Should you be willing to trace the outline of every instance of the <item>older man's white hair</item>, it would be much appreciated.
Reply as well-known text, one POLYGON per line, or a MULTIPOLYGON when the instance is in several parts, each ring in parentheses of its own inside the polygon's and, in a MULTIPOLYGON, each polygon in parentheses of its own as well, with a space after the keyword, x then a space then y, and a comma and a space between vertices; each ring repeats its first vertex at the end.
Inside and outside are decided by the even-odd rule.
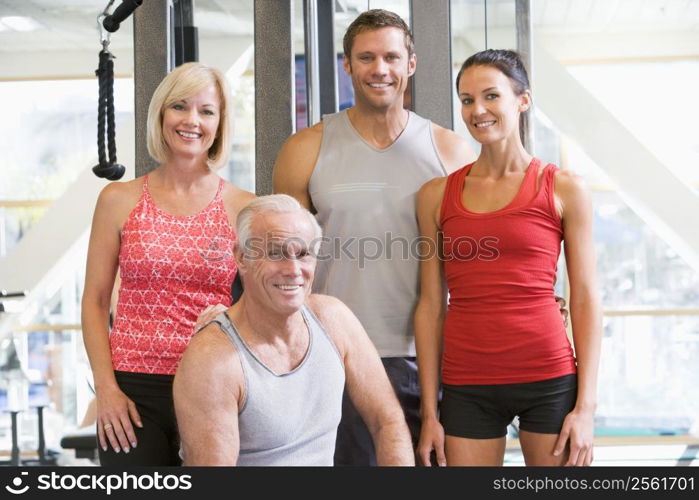
POLYGON ((317 255, 321 241, 322 231, 315 217, 293 197, 283 194, 274 194, 259 197, 255 199, 243 208, 239 213, 237 219, 237 236, 239 248, 247 249, 251 236, 251 232, 253 220, 258 216, 274 213, 291 213, 300 212, 300 215, 306 217, 313 228, 315 234, 311 250, 315 256, 317 255))

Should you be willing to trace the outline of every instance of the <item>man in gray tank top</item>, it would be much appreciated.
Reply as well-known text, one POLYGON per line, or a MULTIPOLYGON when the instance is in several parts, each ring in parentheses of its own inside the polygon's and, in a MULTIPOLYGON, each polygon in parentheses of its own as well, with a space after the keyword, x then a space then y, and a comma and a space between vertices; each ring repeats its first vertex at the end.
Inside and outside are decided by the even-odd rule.
MULTIPOLYGON (((404 109, 404 91, 416 65, 412 36, 405 22, 394 13, 377 9, 362 13, 349 27, 344 38, 344 69, 351 77, 355 95, 355 105, 347 110, 324 117, 323 122, 297 133, 288 139, 277 158, 274 174, 274 191, 290 194, 315 213, 325 235, 313 291, 338 297, 356 314, 377 348, 406 416, 415 445, 419 434, 419 393, 415 362, 413 315, 417 303, 419 262, 416 245, 419 233, 415 212, 415 196, 421 186, 432 178, 446 175, 472 160, 474 155, 467 142, 456 134, 404 109)), ((335 457, 336 465, 375 465, 376 459, 370 434, 349 400, 345 398, 335 457)))
POLYGON ((382 465, 415 465, 410 435, 401 409, 375 348, 354 314, 338 298, 311 293, 321 232, 313 216, 293 198, 284 194, 257 198, 239 213, 237 221, 237 240, 234 252, 245 291, 239 301, 193 337, 179 365, 174 383, 175 408, 182 443, 181 450, 185 465, 288 465, 303 466, 332 465, 344 388, 368 425, 382 465))

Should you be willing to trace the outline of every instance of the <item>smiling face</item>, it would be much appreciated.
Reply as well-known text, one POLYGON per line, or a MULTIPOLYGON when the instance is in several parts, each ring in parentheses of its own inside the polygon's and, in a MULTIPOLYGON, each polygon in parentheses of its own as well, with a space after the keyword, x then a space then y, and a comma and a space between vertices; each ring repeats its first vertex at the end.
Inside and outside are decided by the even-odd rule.
POLYGON ((162 123, 163 137, 172 156, 206 160, 210 149, 217 135, 219 126, 221 101, 218 89, 215 85, 211 85, 189 97, 173 102, 164 109, 162 123))
POLYGON ((529 108, 531 100, 530 92, 526 90, 520 95, 516 94, 511 80, 496 67, 484 65, 476 65, 468 68, 461 74, 458 91, 461 107, 462 118, 472 136, 481 144, 486 145, 505 140, 519 141, 519 115, 529 108))
POLYGON ((247 299, 268 306, 274 312, 284 315, 289 315, 299 310, 310 293, 316 265, 316 258, 313 254, 312 247, 316 234, 307 214, 302 209, 294 212, 284 213, 269 212, 255 216, 251 225, 250 235, 245 249, 237 248, 236 254, 247 299))
POLYGON ((409 55, 406 45, 405 33, 394 27, 385 27, 361 32, 355 36, 351 49, 350 57, 345 56, 343 63, 344 69, 351 77, 355 95, 355 101, 358 106, 366 106, 376 109, 384 109, 395 107, 402 109, 403 103, 403 94, 407 86, 409 77, 414 73, 416 61, 415 55, 409 55))

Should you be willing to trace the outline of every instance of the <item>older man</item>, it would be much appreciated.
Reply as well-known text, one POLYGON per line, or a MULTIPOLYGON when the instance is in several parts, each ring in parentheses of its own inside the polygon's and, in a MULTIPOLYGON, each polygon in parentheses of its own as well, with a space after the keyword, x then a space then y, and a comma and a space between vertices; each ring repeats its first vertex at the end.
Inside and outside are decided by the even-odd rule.
POLYGON ((386 465, 413 465, 414 458, 410 435, 401 409, 376 350, 357 318, 343 303, 333 297, 311 294, 320 229, 313 216, 291 197, 282 194, 257 198, 239 213, 238 220, 238 240, 235 253, 245 292, 239 301, 193 338, 182 359, 174 383, 174 397, 185 465, 332 465, 344 387, 369 428, 377 451, 378 464, 386 465))

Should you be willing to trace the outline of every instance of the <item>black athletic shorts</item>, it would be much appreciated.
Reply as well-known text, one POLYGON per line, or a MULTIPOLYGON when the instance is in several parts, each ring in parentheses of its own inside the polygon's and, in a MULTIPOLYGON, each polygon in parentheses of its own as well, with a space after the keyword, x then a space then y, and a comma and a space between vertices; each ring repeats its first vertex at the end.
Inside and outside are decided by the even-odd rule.
POLYGON ((577 376, 572 374, 561 377, 536 382, 495 385, 443 385, 443 396, 440 408, 440 419, 446 435, 476 439, 486 439, 502 437, 507 434, 507 426, 518 416, 520 430, 538 433, 553 434, 560 433, 564 419, 569 412, 574 408, 577 396, 577 376))

